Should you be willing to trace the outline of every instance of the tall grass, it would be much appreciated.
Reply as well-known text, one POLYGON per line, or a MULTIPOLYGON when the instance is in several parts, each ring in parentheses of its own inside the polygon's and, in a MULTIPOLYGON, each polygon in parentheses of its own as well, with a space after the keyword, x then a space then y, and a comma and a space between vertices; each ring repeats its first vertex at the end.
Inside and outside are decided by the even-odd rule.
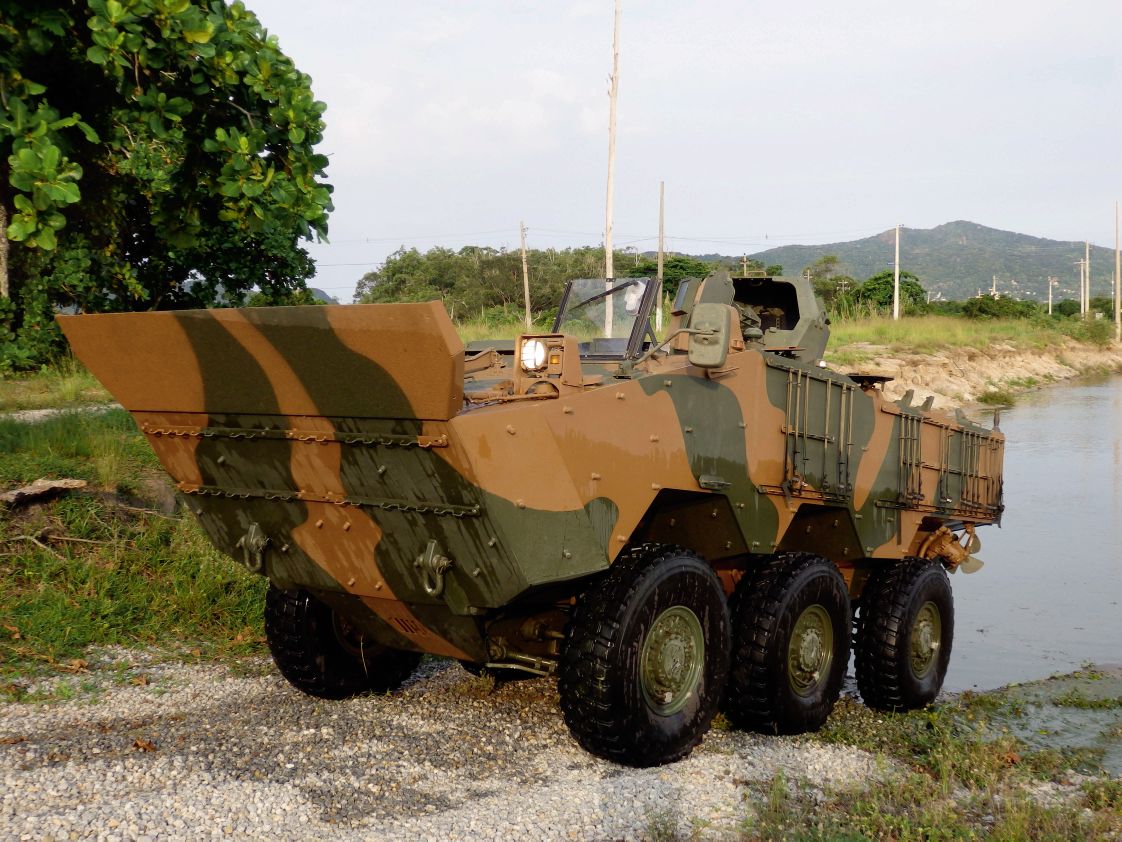
POLYGON ((117 410, 101 413, 67 413, 33 424, 0 419, 0 488, 21 485, 41 477, 76 477, 93 483, 92 493, 75 493, 49 504, 0 513, 0 673, 24 669, 28 662, 57 662, 80 656, 87 645, 185 642, 216 650, 259 644, 261 637, 261 608, 266 580, 248 574, 213 548, 192 517, 154 515, 122 505, 111 491, 136 495, 164 479, 156 458, 126 412, 117 410))
POLYGON ((981 320, 938 315, 910 316, 895 320, 888 316, 879 315, 838 321, 831 325, 831 350, 859 344, 877 345, 900 351, 930 352, 949 347, 966 347, 983 348, 998 344, 1007 344, 1018 348, 1038 350, 1061 345, 1067 336, 1087 340, 1081 323, 1022 319, 981 320))
POLYGON ((0 418, 0 484, 16 485, 30 482, 41 477, 72 477, 86 480, 110 491, 134 491, 143 470, 158 470, 158 462, 130 416, 123 410, 117 409, 101 412, 81 412, 63 413, 36 423, 27 423, 0 418))
POLYGON ((57 363, 42 369, 34 374, 17 376, 11 375, 0 378, 0 412, 51 407, 61 407, 88 404, 105 403, 112 400, 109 394, 80 362, 68 355, 60 358, 57 363))

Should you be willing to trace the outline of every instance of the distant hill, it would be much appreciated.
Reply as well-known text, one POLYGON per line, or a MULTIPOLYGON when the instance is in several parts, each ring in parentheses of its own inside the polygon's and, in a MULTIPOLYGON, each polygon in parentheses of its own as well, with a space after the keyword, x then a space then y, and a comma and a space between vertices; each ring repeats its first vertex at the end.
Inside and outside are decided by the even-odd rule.
MULTIPOLYGON (((901 228, 901 268, 917 275, 925 288, 947 299, 962 299, 990 289, 992 277, 996 273, 999 293, 1021 299, 1047 299, 1047 277, 1057 277, 1060 283, 1054 294, 1057 298, 1078 298, 1078 269, 1073 263, 1084 256, 1084 243, 1045 239, 992 228, 966 221, 954 221, 928 229, 901 228)), ((786 275, 797 274, 823 255, 837 255, 840 273, 862 280, 891 267, 894 255, 894 229, 883 233, 855 241, 817 245, 782 246, 750 255, 766 264, 782 264, 786 275)), ((1091 246, 1092 295, 1109 296, 1113 281, 1114 250, 1091 246)), ((729 257, 730 264, 739 258, 729 257)))

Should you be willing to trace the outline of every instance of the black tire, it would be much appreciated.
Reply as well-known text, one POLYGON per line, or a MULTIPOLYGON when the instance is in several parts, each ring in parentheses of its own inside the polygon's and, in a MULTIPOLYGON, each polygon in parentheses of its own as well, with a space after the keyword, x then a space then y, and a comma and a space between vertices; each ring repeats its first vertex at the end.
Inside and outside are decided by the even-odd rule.
POLYGON ((386 692, 397 688, 410 676, 420 662, 420 654, 386 648, 368 640, 323 603, 304 590, 282 590, 271 585, 266 593, 265 614, 266 639, 275 664, 288 682, 306 694, 325 699, 342 699, 371 692, 386 692))
POLYGON ((951 654, 954 626, 953 598, 947 574, 941 562, 910 558, 874 572, 864 587, 856 625, 856 669, 858 689, 865 704, 878 710, 899 711, 920 708, 934 701, 942 686, 951 654))
POLYGON ((813 554, 786 553, 774 557, 741 579, 731 603, 734 642, 725 711, 731 722, 739 727, 771 734, 793 734, 816 730, 824 724, 838 698, 849 661, 851 630, 850 606, 847 585, 834 564, 813 554))
POLYGON ((646 545, 626 552, 579 600, 568 625, 559 674, 561 707, 566 723, 580 745, 593 754, 623 764, 642 767, 662 765, 686 757, 701 740, 716 713, 727 676, 730 639, 730 627, 726 601, 720 582, 710 566, 689 550, 663 545, 646 545))

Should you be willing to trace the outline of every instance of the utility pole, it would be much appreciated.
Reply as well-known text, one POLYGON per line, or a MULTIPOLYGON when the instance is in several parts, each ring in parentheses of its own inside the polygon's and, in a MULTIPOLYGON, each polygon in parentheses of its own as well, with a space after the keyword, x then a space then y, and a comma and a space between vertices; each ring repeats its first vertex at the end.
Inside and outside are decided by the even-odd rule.
MULTIPOLYGON (((613 44, 613 60, 609 94, 610 101, 609 120, 609 137, 606 198, 605 251, 605 268, 606 290, 611 288, 614 276, 613 257, 613 206, 617 109, 619 78, 619 47, 621 12, 621 0, 615 0, 613 44)), ((607 338, 612 338, 613 308, 612 296, 608 295, 605 300, 605 334, 607 338)))
POLYGON ((893 319, 898 320, 900 316, 900 293, 899 289, 900 267, 900 225, 897 224, 895 230, 895 250, 894 273, 893 302, 893 319))
POLYGON ((532 324, 528 270, 526 240, 526 229, 524 222, 520 221, 521 255, 523 279, 525 311, 525 322, 527 331, 532 331, 532 324))
POLYGON ((1084 277, 1084 262, 1081 258, 1074 263, 1079 268, 1079 294, 1080 314, 1081 318, 1085 314, 1084 303, 1084 288, 1085 284, 1084 277))
POLYGON ((996 299, 998 297, 997 290, 997 281, 996 274, 992 274, 992 278, 991 293, 991 297, 996 299))
POLYGON ((747 266, 748 260, 746 254, 742 256, 741 264, 742 268, 742 277, 747 277, 747 266))
POLYGON ((1053 310, 1053 289, 1058 283, 1058 279, 1051 276, 1048 279, 1048 305, 1047 314, 1051 317, 1053 310))
POLYGON ((1085 314, 1090 314, 1091 285, 1091 268, 1089 246, 1089 241, 1085 241, 1085 254, 1084 263, 1085 285, 1085 314))
POLYGON ((659 202, 659 233, 656 278, 658 296, 656 308, 656 330, 661 331, 663 323, 663 307, 664 257, 664 181, 660 181, 659 202))
POLYGON ((1114 284, 1114 304, 1115 342, 1122 342, 1122 248, 1120 244, 1119 204, 1116 200, 1115 213, 1115 228, 1116 238, 1114 284))

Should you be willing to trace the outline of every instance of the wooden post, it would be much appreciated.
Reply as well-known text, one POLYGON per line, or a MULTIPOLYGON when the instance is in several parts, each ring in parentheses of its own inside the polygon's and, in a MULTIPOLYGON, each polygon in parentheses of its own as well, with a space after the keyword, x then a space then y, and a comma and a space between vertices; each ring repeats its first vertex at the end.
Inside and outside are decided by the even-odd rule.
POLYGON ((663 306, 664 256, 664 182, 660 180, 659 207, 659 229, 656 280, 658 291, 656 310, 656 331, 661 331, 663 324, 663 306))
POLYGON ((895 240, 894 284, 893 291, 893 319, 898 320, 900 316, 900 295, 899 290, 900 264, 900 225, 897 223, 895 231, 896 235, 895 240))
POLYGON ((1114 284, 1114 304, 1115 342, 1122 342, 1122 247, 1120 249, 1119 204, 1116 200, 1115 215, 1115 228, 1116 238, 1114 284))
MULTIPOLYGON (((606 199, 605 248, 605 269, 606 289, 610 289, 614 278, 613 253, 613 207, 616 131, 619 76, 619 46, 621 11, 621 0, 615 0, 613 44, 613 61, 610 79, 609 139, 606 199)), ((607 296, 605 300, 605 336, 612 338, 613 308, 612 296, 607 296)))
POLYGON ((1084 311, 1086 315, 1090 315, 1091 281, 1091 268, 1089 246, 1089 241, 1085 241, 1084 276, 1085 292, 1084 296, 1085 302, 1085 307, 1084 311))
POLYGON ((530 295, 528 273, 526 241, 526 229, 524 222, 520 221, 521 255, 523 278, 525 313, 525 322, 527 331, 532 331, 532 320, 530 302, 530 295))

